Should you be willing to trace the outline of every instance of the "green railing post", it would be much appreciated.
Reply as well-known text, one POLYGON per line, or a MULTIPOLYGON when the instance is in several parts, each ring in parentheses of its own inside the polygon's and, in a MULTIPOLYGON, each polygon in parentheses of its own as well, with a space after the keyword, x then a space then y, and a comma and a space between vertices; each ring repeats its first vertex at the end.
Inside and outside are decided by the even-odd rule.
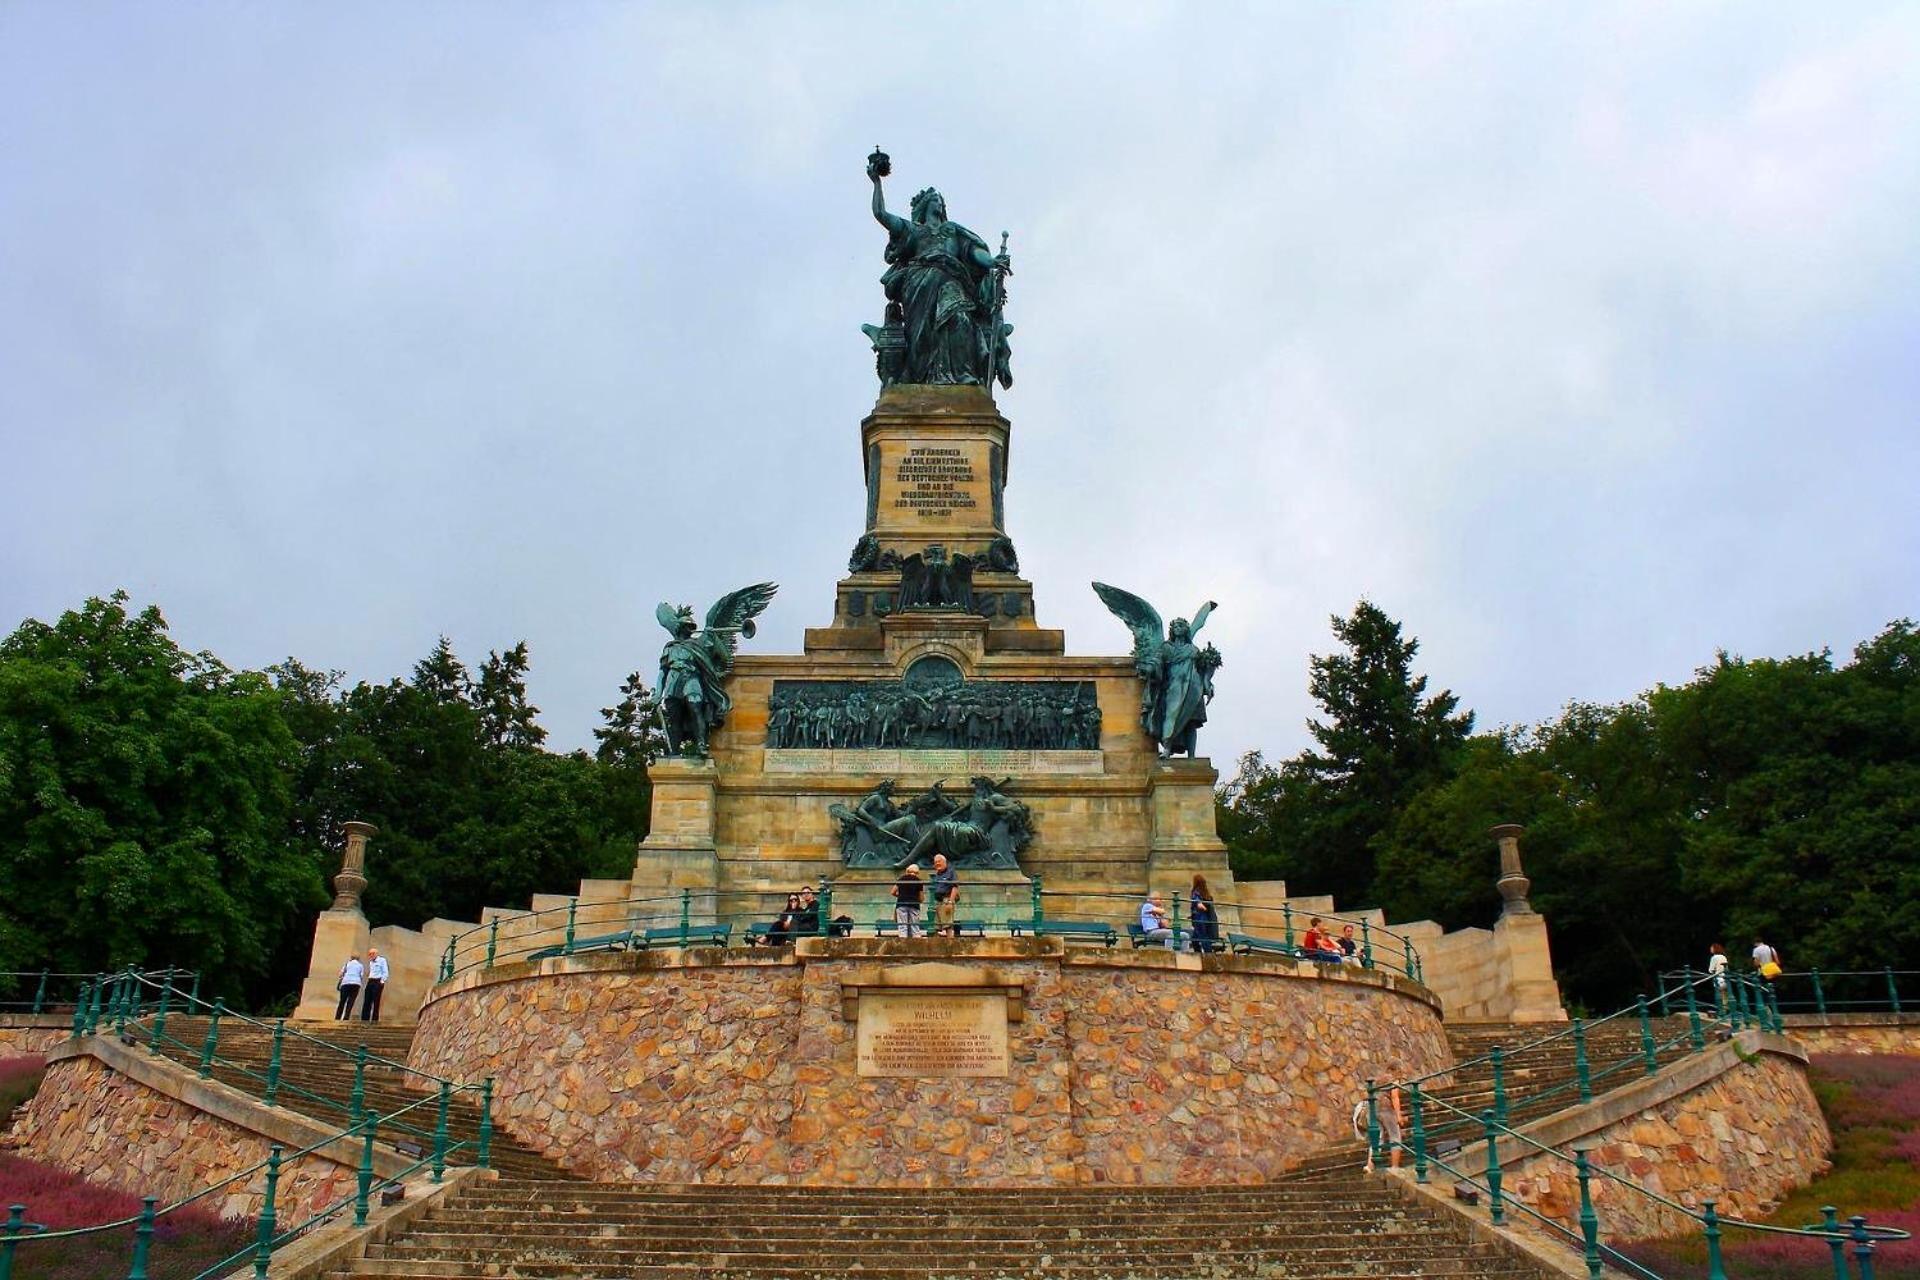
POLYGON ((277 1214, 276 1209, 277 1185, 283 1148, 277 1143, 271 1146, 267 1164, 265 1193, 258 1219, 254 1257, 254 1273, 257 1280, 267 1280, 274 1241, 277 1214))
POLYGON ((1692 1050, 1698 1052, 1705 1047, 1705 1039, 1696 996, 1696 987, 1690 968, 1687 972, 1685 988, 1687 1012, 1689 1023, 1689 1039, 1692 1050))
POLYGON ((210 1077, 217 1050, 220 1020, 225 1011, 223 1000, 216 1000, 210 1015, 208 1031, 203 1045, 199 1069, 200 1078, 205 1079, 210 1077))
POLYGON ((127 1280, 149 1280, 148 1259, 154 1232, 155 1208, 159 1197, 149 1195, 142 1198, 142 1207, 134 1234, 133 1254, 127 1280))
POLYGON ((487 952, 487 967, 494 967, 497 952, 499 917, 495 916, 490 922, 487 952))
POLYGON ((433 1179, 436 1184, 443 1180, 448 1142, 448 1122, 452 1083, 443 1080, 439 1085, 433 1166, 433 1179))
POLYGON ((263 1100, 269 1107, 276 1104, 282 1070, 283 1046, 285 1031, 285 1021, 276 1021, 263 1100))
POLYGON ((1403 935, 1400 939, 1403 951, 1403 960, 1402 973, 1410 979, 1414 977, 1414 962, 1410 939, 1403 935))
POLYGON ((1890 1008, 1893 1013, 1898 1014, 1902 1012, 1895 973, 1889 966, 1885 971, 1890 1008))
POLYGON ((1381 1143, 1382 1128, 1379 1122, 1377 1087, 1375 1080, 1369 1079, 1366 1084, 1367 1096, 1367 1129, 1366 1136, 1369 1170, 1377 1168, 1384 1154, 1381 1143))
POLYGON ((578 898, 569 899, 567 921, 564 946, 565 953, 570 955, 573 950, 576 934, 576 926, 578 898))
POLYGON ((1744 976, 1732 975, 1729 980, 1726 1014, 1731 1028, 1735 1031, 1743 1029, 1745 1020, 1746 980, 1744 976))
POLYGON ((40 975, 31 1013, 37 1015, 42 1013, 45 1003, 49 974, 48 970, 43 970, 40 975))
POLYGON ((1292 914, 1290 903, 1283 902, 1284 944, 1290 952, 1295 946, 1295 937, 1292 914))
POLYGON ((1784 1022, 1779 1005, 1778 988, 1769 983, 1766 992, 1768 1007, 1772 1021, 1772 1028, 1775 1033, 1783 1034, 1785 1030, 1784 1022))
POLYGON ((128 977, 123 973, 116 978, 116 986, 114 1006, 115 1035, 122 1036, 125 1032, 130 994, 128 977))
MULTIPOLYGON (((71 1024, 71 1034, 76 1039, 85 1034, 89 994, 89 984, 83 982, 80 987, 71 1024)), ((0 1280, 5 1280, 5 1276, 0 1273, 0 1280)))
POLYGON ((1170 929, 1169 950, 1180 950, 1180 914, 1181 894, 1176 890, 1172 895, 1172 909, 1170 919, 1170 929))
POLYGON ((354 1212, 354 1227, 359 1228, 365 1226, 368 1213, 369 1197, 374 1175, 373 1159, 378 1121, 378 1114, 366 1116, 364 1123, 364 1140, 361 1163, 358 1170, 354 1212))
POLYGON ((1423 1100, 1421 1088, 1417 1083, 1410 1087, 1411 1120, 1416 1179, 1418 1183, 1425 1184, 1428 1180, 1427 1147, 1423 1113, 1423 1100))
POLYGON ((1669 1001, 1670 993, 1665 980, 1672 975, 1663 975, 1660 981, 1660 988, 1656 998, 1658 1014, 1663 1019, 1671 1016, 1669 1001))
POLYGON ((163 979, 162 993, 158 1004, 155 1021, 152 1027, 148 1047, 149 1053, 157 1054, 164 1036, 172 989, 172 976, 170 970, 163 979))
POLYGON ((1719 1229, 1715 1199, 1703 1200, 1701 1216, 1708 1263, 1708 1280, 1728 1280, 1722 1256, 1720 1243, 1721 1233, 1719 1229))
POLYGON ((1490 1052, 1492 1079, 1493 1113, 1497 1122, 1504 1125, 1508 1116, 1508 1104, 1505 1085, 1504 1053, 1500 1046, 1494 1045, 1490 1052))
POLYGON ((1823 1016, 1827 1013, 1823 988, 1818 969, 1809 970, 1812 992, 1816 1013, 1823 1016))
POLYGON ((1838 1220, 1836 1206, 1827 1205, 1821 1208, 1822 1220, 1819 1228, 1827 1233, 1835 1280, 1849 1280, 1845 1254, 1845 1232, 1838 1220))
POLYGON ((687 945, 691 922, 690 918, 691 910, 691 888, 683 888, 681 892, 680 911, 680 944, 683 948, 687 945))
POLYGON ((1590 1171, 1586 1151, 1575 1148, 1576 1173, 1580 1195, 1579 1221, 1583 1240, 1584 1260, 1591 1280, 1600 1280, 1603 1275, 1603 1263, 1598 1243, 1599 1225, 1592 1201, 1590 1187, 1590 1171))
POLYGON ((1374 963, 1369 922, 1363 918, 1360 923, 1362 932, 1361 964, 1364 969, 1373 969, 1374 963))
POLYGON ((1650 1014, 1646 1000, 1643 995, 1637 1001, 1641 1032, 1642 1050, 1646 1074, 1650 1076, 1658 1072, 1658 1052, 1656 1040, 1653 1034, 1650 1014))
POLYGON ((1042 883, 1042 877, 1036 874, 1033 878, 1031 884, 1032 918, 1036 923, 1044 920, 1044 909, 1042 883))
POLYGON ((1486 1175, 1489 1193, 1490 1222, 1495 1226, 1505 1225, 1505 1215, 1502 1197, 1502 1173, 1497 1146, 1498 1123, 1494 1112, 1490 1110, 1483 1113, 1484 1134, 1486 1142, 1486 1175))
POLYGON ((483 1098, 479 1125, 477 1159, 477 1166, 484 1169, 490 1168, 490 1154, 492 1131, 491 1104, 494 1085, 494 1077, 487 1077, 483 1080, 482 1089, 483 1098))
POLYGON ((440 977, 441 981, 449 980, 453 976, 454 968, 454 962, 455 938, 450 936, 442 958, 440 977))
POLYGON ((1576 1017, 1573 1021, 1573 1034, 1575 1050, 1575 1066, 1579 1098, 1582 1104, 1592 1101, 1590 1066, 1587 1051, 1584 1021, 1576 1017))
POLYGON ((832 908, 832 883, 823 879, 817 899, 819 904, 818 934, 823 937, 831 936, 832 908))
POLYGON ((190 1016, 200 1004, 200 990, 202 979, 201 974, 197 971, 192 974, 192 982, 187 1001, 186 1011, 190 1016))
POLYGON ((1860 1280, 1874 1280, 1874 1267, 1873 1262, 1875 1246, 1867 1229, 1865 1215, 1854 1215, 1849 1220, 1853 1227, 1852 1238, 1855 1243, 1854 1257, 1859 1269, 1860 1280))
POLYGON ((357 1126, 366 1116, 365 1100, 365 1077, 367 1050, 364 1043, 356 1048, 353 1082, 350 1091, 350 1113, 352 1125, 357 1126))
POLYGON ((6 1222, 0 1225, 0 1280, 11 1280, 14 1254, 18 1237, 29 1229, 24 1217, 26 1210, 24 1204, 12 1204, 6 1222))

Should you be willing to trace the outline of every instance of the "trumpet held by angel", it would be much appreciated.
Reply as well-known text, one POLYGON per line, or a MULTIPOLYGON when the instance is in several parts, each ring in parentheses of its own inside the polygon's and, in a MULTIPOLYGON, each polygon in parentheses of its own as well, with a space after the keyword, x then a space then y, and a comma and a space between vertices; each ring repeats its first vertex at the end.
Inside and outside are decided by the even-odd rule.
POLYGON ((1164 626, 1158 612, 1142 597, 1097 581, 1092 588, 1111 612, 1128 626, 1134 637, 1133 655, 1136 670, 1146 684, 1142 704, 1142 728, 1164 758, 1184 753, 1194 757, 1197 729, 1207 721, 1207 708, 1214 694, 1213 675, 1224 662, 1214 645, 1198 646, 1194 640, 1217 604, 1209 600, 1194 613, 1192 620, 1177 617, 1164 626))
POLYGON ((768 581, 739 589, 720 598, 706 612, 704 629, 696 624, 692 607, 661 602, 655 616, 672 637, 663 649, 660 661, 659 703, 670 754, 707 757, 710 734, 721 726, 732 704, 723 686, 732 664, 740 637, 751 638, 755 633, 754 619, 765 610, 778 588, 768 581))

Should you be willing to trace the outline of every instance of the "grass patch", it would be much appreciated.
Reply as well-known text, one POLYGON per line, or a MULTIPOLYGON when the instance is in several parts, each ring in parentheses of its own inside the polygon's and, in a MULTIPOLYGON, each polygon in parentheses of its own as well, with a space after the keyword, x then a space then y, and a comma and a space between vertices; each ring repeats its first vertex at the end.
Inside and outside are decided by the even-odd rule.
MULTIPOLYGON (((1774 1226, 1799 1227, 1821 1222, 1821 1206, 1832 1204, 1845 1216, 1863 1214, 1870 1223, 1914 1232, 1915 1241, 1883 1243, 1875 1249, 1875 1275, 1882 1280, 1920 1280, 1920 1058, 1891 1055, 1813 1055, 1809 1080, 1834 1135, 1832 1170, 1789 1197, 1764 1222, 1774 1226)), ((1833 1280, 1834 1270, 1827 1244, 1729 1229, 1723 1235, 1723 1255, 1729 1275, 1742 1280, 1833 1280)), ((1705 1259, 1704 1244, 1696 1233, 1686 1237, 1644 1242, 1622 1251, 1661 1276, 1700 1275, 1705 1259)), ((1849 1274, 1855 1273, 1851 1245, 1847 1250, 1849 1274)))

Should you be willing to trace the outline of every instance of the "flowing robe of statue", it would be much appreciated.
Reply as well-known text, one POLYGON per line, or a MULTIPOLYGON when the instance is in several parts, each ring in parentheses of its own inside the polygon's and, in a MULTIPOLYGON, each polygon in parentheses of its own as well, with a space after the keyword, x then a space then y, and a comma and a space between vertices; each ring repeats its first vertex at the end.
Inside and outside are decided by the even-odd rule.
POLYGON ((881 179, 891 170, 886 155, 877 151, 869 157, 868 174, 873 184, 872 213, 889 234, 885 255, 889 268, 881 279, 889 306, 889 324, 897 317, 905 338, 898 365, 882 375, 886 381, 928 384, 1012 384, 1006 326, 1000 318, 1004 278, 1011 270, 1005 252, 995 256, 981 237, 947 217, 944 198, 930 187, 913 197, 910 218, 902 218, 886 209, 881 179))
POLYGON ((1168 745, 1171 752, 1189 749, 1194 732, 1206 722, 1208 700, 1211 694, 1210 681, 1200 662, 1202 650, 1189 640, 1170 640, 1161 645, 1155 657, 1155 673, 1152 678, 1154 738, 1168 745))
POLYGON ((900 303, 906 335, 906 381, 918 383, 984 382, 988 325, 980 323, 990 307, 991 272, 977 261, 989 257, 985 242, 960 224, 943 221, 901 223, 891 236, 886 256, 894 264, 881 279, 889 299, 900 303))

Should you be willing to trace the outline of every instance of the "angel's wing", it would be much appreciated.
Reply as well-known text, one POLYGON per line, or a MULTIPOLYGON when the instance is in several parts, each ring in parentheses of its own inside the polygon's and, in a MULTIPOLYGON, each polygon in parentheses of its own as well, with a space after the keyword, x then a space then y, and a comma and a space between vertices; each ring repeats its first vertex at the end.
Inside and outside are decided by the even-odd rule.
POLYGON ((1112 613, 1128 626, 1134 637, 1134 656, 1137 662, 1155 652, 1165 631, 1159 614, 1147 601, 1127 591, 1094 581, 1092 588, 1112 613))
POLYGON ((707 611, 703 638, 712 654, 723 670, 729 665, 731 657, 737 646, 736 635, 750 638, 756 633, 753 619, 765 610, 778 589, 777 584, 767 582, 744 587, 722 597, 707 611))
POLYGON ((1195 613, 1191 621, 1189 634, 1190 638, 1197 636, 1209 616, 1217 607, 1217 603, 1209 600, 1199 609, 1195 613))
POLYGON ((670 635, 675 634, 679 616, 676 607, 666 602, 660 602, 656 607, 656 618, 670 635))

